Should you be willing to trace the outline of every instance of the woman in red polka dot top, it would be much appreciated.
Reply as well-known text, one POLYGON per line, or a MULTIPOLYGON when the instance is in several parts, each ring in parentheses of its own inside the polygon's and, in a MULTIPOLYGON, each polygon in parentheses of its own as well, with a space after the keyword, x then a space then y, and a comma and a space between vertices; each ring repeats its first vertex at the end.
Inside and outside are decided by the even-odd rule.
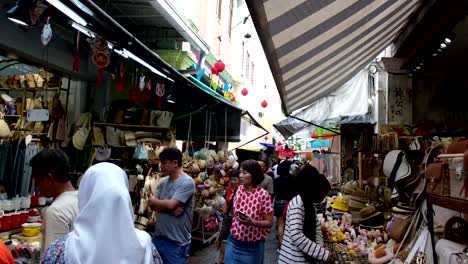
POLYGON ((264 174, 259 164, 254 160, 245 160, 240 167, 240 184, 233 198, 233 220, 229 237, 227 241, 224 263, 229 264, 259 264, 263 263, 264 255, 264 245, 267 234, 267 230, 273 226, 273 208, 270 196, 260 185, 264 178, 264 174))

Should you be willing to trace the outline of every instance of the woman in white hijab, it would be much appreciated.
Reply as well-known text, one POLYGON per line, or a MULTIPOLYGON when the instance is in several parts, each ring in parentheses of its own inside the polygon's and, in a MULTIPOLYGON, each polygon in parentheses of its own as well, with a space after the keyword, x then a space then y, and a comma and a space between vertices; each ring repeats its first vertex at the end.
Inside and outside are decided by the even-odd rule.
POLYGON ((127 176, 123 170, 114 164, 103 162, 89 168, 84 175, 80 184, 78 194, 80 212, 74 222, 74 230, 64 237, 53 242, 45 253, 42 263, 47 264, 92 264, 99 263, 140 264, 158 264, 163 263, 148 234, 134 228, 132 207, 128 189, 128 181, 127 176))

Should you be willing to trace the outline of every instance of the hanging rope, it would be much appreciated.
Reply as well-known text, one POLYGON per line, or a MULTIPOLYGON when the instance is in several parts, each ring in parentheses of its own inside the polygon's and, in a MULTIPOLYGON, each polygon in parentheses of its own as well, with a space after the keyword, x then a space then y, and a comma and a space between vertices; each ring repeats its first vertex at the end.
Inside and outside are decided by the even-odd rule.
POLYGON ((225 138, 224 145, 223 149, 226 150, 227 148, 227 123, 228 125, 227 118, 227 107, 225 107, 225 135, 224 140, 225 138))
POLYGON ((189 146, 192 152, 192 156, 194 152, 194 151, 192 139, 192 130, 191 132, 192 126, 192 116, 190 112, 189 119, 188 131, 187 140, 187 144, 186 148, 189 149, 189 146))

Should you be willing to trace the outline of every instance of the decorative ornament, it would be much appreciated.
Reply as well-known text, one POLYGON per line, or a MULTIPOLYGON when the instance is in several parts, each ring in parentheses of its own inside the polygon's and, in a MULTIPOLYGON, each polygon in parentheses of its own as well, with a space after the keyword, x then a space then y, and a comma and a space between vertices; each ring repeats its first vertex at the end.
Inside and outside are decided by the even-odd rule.
POLYGON ((264 100, 261 104, 262 107, 265 108, 269 105, 268 104, 266 100, 264 100))
POLYGON ((145 86, 145 88, 144 90, 140 92, 140 102, 142 105, 146 105, 149 104, 151 96, 151 89, 152 83, 150 79, 149 79, 145 86))
POLYGON ((80 63, 79 45, 80 39, 80 31, 77 31, 76 44, 76 46, 75 51, 73 55, 73 63, 72 68, 73 72, 77 72, 79 71, 80 63))
POLYGON ((124 79, 125 73, 125 66, 123 62, 120 63, 119 71, 118 84, 117 89, 121 94, 124 90, 125 86, 125 77, 124 79))
POLYGON ((212 75, 219 75, 219 73, 217 69, 213 68, 211 70, 212 75))
POLYGON ((105 39, 99 36, 97 36, 91 44, 91 45, 93 52, 92 60, 93 62, 98 68, 97 84, 98 86, 102 86, 103 80, 103 74, 110 62, 109 48, 105 39))
POLYGON ((136 75, 135 72, 132 76, 132 87, 130 88, 129 95, 129 101, 133 102, 137 102, 138 100, 139 91, 137 87, 136 86, 137 79, 138 74, 138 70, 136 70, 136 75))
POLYGON ((223 85, 224 90, 223 88, 224 91, 229 91, 231 88, 231 84, 230 86, 229 82, 225 82, 224 87, 223 85))
POLYGON ((248 94, 248 90, 245 88, 243 88, 241 92, 242 95, 245 96, 248 94))
POLYGON ((212 87, 215 91, 218 88, 219 84, 219 76, 214 74, 211 77, 210 87, 212 87))
POLYGON ((221 72, 225 70, 225 64, 220 60, 219 60, 215 63, 214 68, 218 71, 216 72, 221 72))
POLYGON ((145 75, 142 74, 142 76, 140 76, 139 87, 140 91, 143 91, 145 88, 145 75))
POLYGON ((157 99, 157 103, 156 107, 157 109, 161 109, 161 100, 165 93, 165 84, 163 80, 158 80, 157 83, 156 87, 155 92, 158 97, 157 99))
POLYGON ((50 23, 50 17, 48 17, 47 20, 46 24, 45 24, 43 29, 42 32, 41 37, 41 41, 44 46, 47 46, 51 39, 53 34, 52 31, 52 29, 50 23))

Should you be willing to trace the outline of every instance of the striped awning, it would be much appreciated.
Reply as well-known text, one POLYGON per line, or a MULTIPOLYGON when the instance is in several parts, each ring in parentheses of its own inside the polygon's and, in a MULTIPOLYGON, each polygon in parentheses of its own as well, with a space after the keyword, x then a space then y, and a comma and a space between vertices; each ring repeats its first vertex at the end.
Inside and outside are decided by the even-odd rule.
POLYGON ((418 7, 422 0, 265 0, 247 0, 248 7, 270 64, 283 104, 283 108, 287 114, 310 104, 339 87, 353 76, 392 43, 411 15, 418 7))

